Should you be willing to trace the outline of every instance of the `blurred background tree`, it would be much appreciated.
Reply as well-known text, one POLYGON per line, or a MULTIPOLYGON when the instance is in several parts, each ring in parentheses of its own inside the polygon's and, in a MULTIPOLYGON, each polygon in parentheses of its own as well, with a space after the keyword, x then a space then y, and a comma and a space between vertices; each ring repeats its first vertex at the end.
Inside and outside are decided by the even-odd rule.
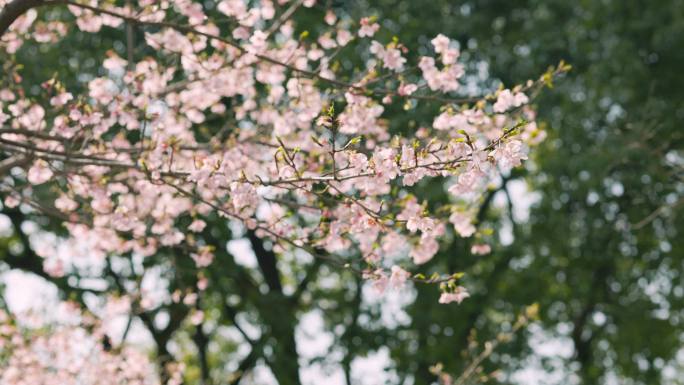
MULTIPOLYGON (((680 74, 684 58, 684 1, 650 1, 456 1, 402 2, 382 0, 358 4, 361 14, 373 10, 407 41, 410 34, 419 42, 440 32, 458 39, 476 57, 489 62, 489 72, 506 85, 535 75, 540 68, 563 59, 572 64, 574 70, 539 102, 539 118, 548 125, 549 136, 524 175, 512 175, 511 180, 524 179, 538 195, 526 221, 509 215, 513 244, 497 247, 492 255, 471 260, 456 243, 451 244, 456 265, 474 273, 479 293, 456 311, 432 305, 421 289, 409 312, 413 320, 410 328, 421 333, 415 355, 402 343, 393 351, 399 365, 428 382, 426 366, 439 357, 464 345, 469 328, 476 327, 479 333, 500 327, 500 316, 523 304, 539 300, 545 333, 572 344, 574 353, 563 364, 585 384, 606 383, 610 378, 639 383, 659 383, 669 371, 664 369, 682 345, 682 243, 684 190, 684 132, 679 124, 684 114, 684 78, 680 74)), ((523 344, 510 346, 500 358, 502 363, 517 361, 525 349, 523 344)))
MULTIPOLYGON (((467 364, 463 351, 512 328, 516 311, 533 302, 540 303, 541 322, 495 352, 485 366, 486 371, 501 369, 503 383, 530 382, 518 372, 534 365, 542 381, 565 383, 597 384, 612 381, 649 384, 671 381, 682 375, 675 358, 682 343, 684 296, 682 272, 684 218, 680 215, 684 200, 684 131, 678 126, 684 115, 684 1, 609 0, 568 2, 559 0, 375 1, 331 1, 295 15, 301 29, 313 29, 328 8, 355 19, 375 14, 384 28, 376 38, 388 42, 395 34, 412 50, 440 33, 458 40, 471 67, 509 86, 537 76, 547 67, 565 59, 574 69, 538 101, 539 121, 545 123, 549 136, 526 169, 505 177, 483 201, 478 218, 498 236, 491 255, 472 256, 469 240, 446 238, 441 252, 424 270, 464 271, 473 296, 459 307, 436 304, 437 287, 417 286, 407 300, 395 298, 393 302, 410 303, 402 309, 365 299, 362 282, 351 275, 314 261, 303 265, 276 255, 256 237, 231 231, 218 216, 201 235, 207 243, 217 246, 217 262, 201 272, 211 283, 199 302, 209 321, 198 328, 185 320, 190 308, 173 304, 150 314, 140 312, 137 322, 151 334, 160 363, 172 353, 186 358, 188 383, 238 383, 255 368, 268 368, 279 384, 298 384, 302 371, 313 366, 342 371, 346 383, 373 383, 373 379, 352 377, 353 360, 379 350, 388 350, 390 383, 430 384, 437 380, 430 367, 440 361, 446 372, 460 373, 467 364), (308 327, 312 315, 322 321, 329 347, 313 355, 303 353, 297 334, 308 327), (229 241, 237 240, 242 247, 226 247, 229 241), (246 263, 244 254, 253 254, 253 264, 246 263)), ((57 46, 26 45, 18 54, 22 63, 44 63, 27 67, 23 73, 39 82, 49 79, 58 67, 60 79, 72 88, 85 84, 99 68, 92 53, 113 49, 126 58, 126 35, 107 29, 99 35, 72 33, 57 46)), ((47 278, 26 234, 28 221, 59 232, 59 224, 6 207, 2 212, 12 221, 14 233, 1 242, 0 258, 7 268, 22 269, 47 278)), ((170 291, 194 287, 200 271, 176 249, 148 261, 169 284, 170 291)), ((143 278, 121 262, 106 268, 106 290, 121 290, 143 278)), ((67 278, 54 281, 63 297, 83 300, 100 295, 67 278)), ((394 130, 411 130, 422 124, 422 105, 417 105, 413 122, 395 122, 394 130)), ((419 187, 436 202, 448 199, 442 186, 424 184, 419 187)), ((479 94, 497 87, 498 83, 484 84, 475 76, 465 90, 479 94)), ((206 135, 219 132, 224 122, 207 122, 206 135)), ((141 42, 142 33, 133 29, 132 41, 141 42)), ((363 63, 339 63, 351 71, 363 63)), ((57 17, 56 9, 43 17, 57 17)))

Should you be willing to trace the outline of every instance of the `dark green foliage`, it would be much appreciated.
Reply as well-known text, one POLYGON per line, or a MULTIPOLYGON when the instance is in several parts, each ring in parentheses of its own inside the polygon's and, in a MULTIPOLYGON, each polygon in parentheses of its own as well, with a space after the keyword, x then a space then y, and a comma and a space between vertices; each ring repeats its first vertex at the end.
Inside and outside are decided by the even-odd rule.
MULTIPOLYGON (((459 308, 446 310, 430 303, 431 292, 421 290, 411 311, 416 329, 428 334, 428 323, 449 324, 464 336, 464 314, 473 321, 466 325, 494 332, 499 326, 489 314, 496 310, 508 311, 527 302, 540 301, 544 326, 553 334, 562 323, 574 345, 583 383, 604 383, 607 372, 643 383, 660 383, 663 363, 671 360, 681 344, 682 278, 682 241, 683 219, 681 215, 684 135, 680 122, 684 114, 684 77, 680 76, 684 59, 684 2, 680 1, 493 1, 375 2, 366 4, 385 20, 399 20, 399 25, 388 22, 405 41, 423 41, 439 33, 455 37, 477 57, 490 63, 491 74, 509 86, 524 79, 536 77, 543 68, 564 59, 574 67, 570 74, 538 100, 539 120, 547 124, 550 136, 533 158, 537 166, 524 177, 542 197, 532 209, 528 223, 518 223, 514 245, 496 248, 493 254, 463 267, 484 291, 459 308)), ((397 353, 400 368, 409 368, 418 358, 434 354, 433 360, 445 356, 427 343, 416 356, 397 353)), ((437 345, 453 352, 463 347, 463 339, 440 338, 437 345)), ((466 254, 453 246, 450 258, 467 259, 466 254)), ((513 348, 512 357, 521 358, 522 351, 513 348)))

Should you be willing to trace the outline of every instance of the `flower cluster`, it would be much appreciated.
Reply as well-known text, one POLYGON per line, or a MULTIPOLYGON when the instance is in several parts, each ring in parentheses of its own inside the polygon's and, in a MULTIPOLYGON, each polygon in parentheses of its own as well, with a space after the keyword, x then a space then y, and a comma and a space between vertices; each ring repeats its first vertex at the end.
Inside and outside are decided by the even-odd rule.
MULTIPOLYGON (((294 37, 294 24, 269 0, 254 5, 242 0, 223 0, 216 9, 233 22, 215 23, 196 1, 141 1, 121 7, 93 1, 68 5, 81 32, 94 34, 103 28, 121 29, 126 22, 144 29, 150 56, 131 54, 127 60, 110 51, 101 61, 103 75, 88 81, 86 94, 73 95, 56 79, 45 80, 40 97, 27 99, 18 65, 10 82, 0 84, 0 134, 3 156, 17 158, 25 171, 15 180, 3 183, 7 206, 25 204, 40 212, 64 219, 70 240, 44 243, 38 252, 52 275, 59 276, 76 267, 73 256, 102 260, 114 255, 152 256, 163 248, 180 248, 200 269, 214 263, 215 246, 203 239, 207 216, 218 215, 272 242, 279 254, 301 249, 317 257, 336 260, 372 281, 377 289, 398 288, 410 281, 455 282, 453 274, 426 279, 399 266, 428 264, 439 252, 441 239, 449 232, 465 238, 480 236, 473 210, 483 192, 502 170, 518 167, 541 136, 528 98, 544 84, 540 81, 465 100, 457 94, 465 70, 455 43, 442 34, 431 40, 434 56, 423 56, 410 64, 411 51, 397 40, 385 43, 371 39, 381 26, 373 17, 353 23, 328 12, 323 19, 330 28, 315 38, 294 37), (386 111, 393 102, 410 107, 430 103, 440 110, 413 135, 403 137, 390 132, 386 111), (340 48, 352 44, 366 53, 367 70, 350 75, 331 63, 340 48), (449 194, 451 201, 432 211, 413 187, 427 179, 436 180, 449 194), (36 200, 36 190, 52 193, 52 201, 36 200), (220 129, 206 131, 209 122, 224 121, 220 129)), ((0 51, 11 55, 28 37, 47 44, 63 33, 63 23, 39 24, 33 11, 21 17, 1 40, 0 51)), ((439 302, 460 302, 469 295, 462 287, 444 293, 439 302)), ((479 238, 472 253, 485 254, 490 248, 479 238)), ((290 5, 313 6, 313 0, 290 5)))
MULTIPOLYGON (((17 319, 0 309, 0 353, 3 358, 0 362, 0 383, 10 385, 49 384, 71 384, 84 383, 96 385, 112 385, 116 384, 149 385, 160 383, 155 373, 154 364, 150 362, 146 354, 128 346, 113 349, 104 342, 107 337, 97 319, 79 312, 76 306, 66 303, 59 307, 67 314, 62 314, 67 323, 55 324, 42 322, 36 324, 38 316, 34 315, 17 319), (31 320, 27 326, 26 318, 31 320)), ((180 384, 180 372, 175 372, 175 377, 167 382, 168 385, 180 384)))

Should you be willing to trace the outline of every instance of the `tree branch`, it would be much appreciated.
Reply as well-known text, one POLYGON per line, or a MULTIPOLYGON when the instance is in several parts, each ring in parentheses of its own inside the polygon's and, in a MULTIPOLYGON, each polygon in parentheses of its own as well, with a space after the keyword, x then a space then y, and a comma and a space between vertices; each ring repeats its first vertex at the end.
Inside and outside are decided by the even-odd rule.
POLYGON ((0 13, 0 36, 1 38, 14 22, 17 19, 26 12, 31 9, 44 4, 46 0, 14 0, 5 5, 5 6, 0 13))
POLYGON ((203 323, 199 323, 196 327, 195 333, 193 337, 193 340, 198 350, 198 360, 200 364, 201 380, 201 385, 210 385, 211 383, 210 369, 208 361, 207 351, 207 347, 209 340, 203 329, 203 323))
POLYGON ((263 241, 252 231, 248 231, 247 235, 257 259, 258 264, 270 291, 273 292, 282 293, 282 286, 276 262, 276 254, 271 250, 267 250, 264 248, 263 241))
POLYGON ((30 156, 24 156, 16 155, 7 158, 1 161, 0 162, 0 178, 8 175, 12 168, 16 167, 20 167, 24 166, 29 163, 31 159, 30 156))
POLYGON ((17 209, 6 209, 1 212, 8 216, 14 228, 14 232, 18 238, 24 251, 21 255, 14 255, 7 253, 1 260, 7 264, 10 268, 32 273, 55 285, 61 291, 69 296, 74 295, 81 305, 85 307, 83 299, 83 294, 88 292, 98 294, 102 293, 96 290, 80 288, 70 285, 67 277, 53 277, 46 272, 43 267, 43 259, 35 253, 30 244, 29 238, 21 229, 21 225, 25 220, 25 215, 17 209))

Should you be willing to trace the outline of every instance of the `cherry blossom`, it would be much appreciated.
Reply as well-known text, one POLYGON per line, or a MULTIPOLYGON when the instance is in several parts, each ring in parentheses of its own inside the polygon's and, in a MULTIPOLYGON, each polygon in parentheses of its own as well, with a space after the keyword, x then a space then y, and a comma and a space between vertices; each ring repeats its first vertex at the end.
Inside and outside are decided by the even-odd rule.
POLYGON ((188 226, 188 230, 195 232, 201 232, 206 226, 206 222, 200 219, 196 219, 188 226))
POLYGON ((476 244, 471 247, 471 253, 475 255, 483 255, 488 254, 492 251, 490 245, 486 244, 476 244))
POLYGON ((48 163, 42 160, 38 160, 34 162, 32 167, 28 170, 28 174, 27 178, 30 183, 36 185, 42 184, 48 181, 52 178, 53 174, 49 167, 48 163))
POLYGON ((78 313, 75 306, 65 303, 59 309, 64 319, 71 320, 64 324, 52 325, 44 321, 37 325, 45 328, 27 326, 27 320, 32 319, 34 324, 36 317, 27 315, 17 319, 0 309, 0 349, 7 354, 0 364, 0 383, 11 385, 84 383, 100 385, 129 384, 150 385, 159 384, 154 367, 144 352, 125 346, 116 350, 106 349, 103 343, 104 332, 100 323, 91 316, 78 313), (51 329, 49 333, 44 332, 51 329))
POLYGON ((383 63, 383 68, 387 68, 394 71, 401 71, 403 67, 407 60, 401 56, 401 51, 394 45, 396 44, 391 44, 387 47, 385 47, 377 41, 372 41, 369 51, 378 57, 383 63))
POLYGON ((461 286, 457 286, 453 292, 443 292, 439 299, 439 303, 443 304, 447 304, 453 302, 460 304, 463 300, 471 296, 470 295, 467 290, 461 286))
POLYGON ((469 237, 476 232, 476 228, 472 222, 473 220, 467 213, 459 212, 455 212, 450 215, 449 220, 453 225, 458 234, 463 237, 469 237))
POLYGON ((411 273, 407 271, 396 265, 391 267, 391 275, 389 281, 390 285, 395 288, 401 288, 407 281, 411 277, 411 273))
POLYGON ((518 167, 522 164, 521 161, 527 159, 527 152, 523 143, 518 140, 512 140, 500 146, 492 152, 492 156, 504 170, 508 170, 514 167, 518 167))
POLYGON ((434 256, 439 250, 439 246, 438 242, 435 237, 428 234, 423 234, 419 240, 417 245, 412 248, 410 255, 414 263, 418 265, 426 263, 431 260, 434 256))
MULTIPOLYGON (((95 265, 121 257, 147 258, 172 248, 198 270, 196 290, 206 290, 211 281, 198 274, 216 261, 223 245, 212 245, 206 226, 217 218, 271 243, 274 254, 290 257, 300 252, 363 276, 378 292, 403 287, 406 283, 449 284, 438 301, 459 303, 469 295, 450 271, 426 279, 423 275, 451 236, 482 238, 482 231, 474 212, 487 187, 511 168, 520 167, 544 136, 529 102, 545 84, 542 78, 474 97, 461 92, 462 77, 467 73, 457 42, 440 34, 425 48, 435 56, 416 57, 399 38, 383 42, 378 21, 372 17, 361 18, 358 31, 348 29, 353 22, 329 11, 320 17, 323 30, 312 36, 296 36, 294 20, 280 17, 289 9, 314 6, 313 0, 284 6, 285 2, 222 0, 215 7, 222 17, 213 21, 198 2, 184 0, 175 2, 138 1, 119 8, 109 2, 70 2, 66 8, 75 19, 45 20, 35 8, 20 16, 2 37, 0 51, 13 82, 0 85, 0 117, 3 159, 17 159, 17 172, 0 185, 8 207, 24 206, 35 214, 55 217, 62 221, 67 233, 37 250, 48 275, 63 276, 87 263, 95 265), (111 50, 98 59, 98 75, 86 79, 82 94, 60 83, 60 73, 35 85, 23 79, 16 53, 28 38, 43 44, 55 44, 70 27, 81 33, 125 34, 125 24, 136 25, 145 47, 130 47, 125 60, 111 50), (348 45, 350 53, 368 61, 365 69, 351 71, 335 64, 335 55, 348 45), (429 182, 446 193, 445 204, 434 209, 419 186, 429 182), (424 108, 435 113, 409 127, 413 108, 424 108), (216 121, 225 122, 222 129, 213 128, 216 121)), ((138 288, 130 292, 129 313, 141 302, 150 308, 157 304, 138 288)), ((197 293, 171 293, 168 297, 194 307, 201 302, 197 293)), ((202 324, 206 317, 198 307, 188 316, 191 323, 202 324)), ((471 251, 474 255, 489 252, 489 245, 477 243, 471 251)), ((63 6, 62 2, 51 2, 40 9, 63 6)), ((562 74, 563 65, 550 74, 562 74)))
MULTIPOLYGON (((81 302, 71 324, 32 329, 0 310, 0 350, 12 352, 0 364, 0 382, 14 385, 39 383, 160 384, 146 355, 121 340, 109 351, 102 340, 113 340, 112 326, 117 319, 165 313, 167 306, 185 307, 177 322, 200 331, 215 317, 201 308, 215 281, 206 268, 223 262, 227 246, 213 239, 215 231, 225 229, 262 241, 279 262, 312 259, 349 274, 357 274, 377 294, 400 291, 418 284, 440 285, 439 303, 460 303, 470 296, 460 273, 444 271, 442 247, 455 237, 470 238, 472 255, 490 253, 489 236, 476 214, 488 187, 523 162, 546 136, 530 104, 550 77, 564 73, 563 63, 541 77, 507 89, 482 89, 479 95, 466 94, 462 80, 469 69, 456 41, 440 34, 414 52, 398 37, 385 41, 378 18, 364 16, 357 25, 345 15, 323 10, 319 27, 298 36, 292 13, 315 2, 221 0, 210 14, 199 2, 190 0, 119 2, 87 1, 47 2, 18 16, 0 39, 0 55, 9 81, 0 84, 0 151, 11 170, 0 184, 6 207, 59 221, 64 229, 34 243, 45 274, 71 284, 71 272, 113 270, 126 259, 143 279, 120 283, 116 294, 103 293, 99 313, 81 302), (140 42, 95 58, 98 68, 77 87, 65 84, 60 70, 50 79, 25 80, 18 53, 28 40, 49 46, 69 33, 117 35, 124 42, 129 25, 139 32, 140 42), (192 267, 184 287, 151 288, 147 278, 181 264, 192 267), (341 61, 366 62, 361 70, 337 64, 341 61), (65 10, 45 16, 51 7, 65 10)), ((171 362, 163 368, 168 385, 182 384, 184 364, 171 362)))
POLYGON ((525 104, 529 101, 528 97, 522 92, 513 92, 508 89, 503 89, 498 95, 496 102, 493 106, 494 112, 501 113, 506 111, 512 107, 518 107, 525 104))
POLYGON ((372 37, 380 28, 379 24, 375 22, 372 18, 365 17, 360 20, 361 27, 358 32, 358 37, 372 37))

